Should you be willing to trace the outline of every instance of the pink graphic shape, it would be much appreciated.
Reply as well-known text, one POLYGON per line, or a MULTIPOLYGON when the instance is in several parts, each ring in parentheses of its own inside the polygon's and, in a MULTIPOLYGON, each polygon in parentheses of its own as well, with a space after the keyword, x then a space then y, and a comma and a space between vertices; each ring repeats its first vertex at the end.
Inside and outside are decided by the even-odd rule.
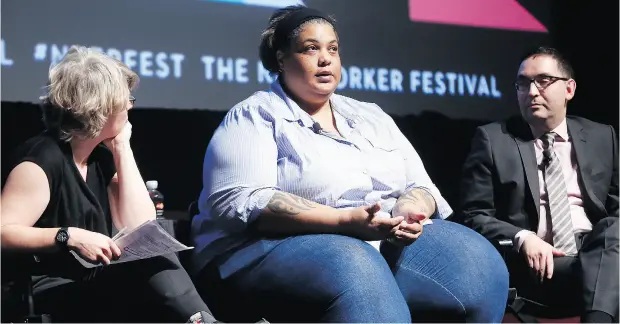
POLYGON ((547 28, 537 20, 537 19, 515 0, 409 0, 409 16, 412 21, 476 27, 483 27, 488 28, 538 32, 547 32, 547 28))

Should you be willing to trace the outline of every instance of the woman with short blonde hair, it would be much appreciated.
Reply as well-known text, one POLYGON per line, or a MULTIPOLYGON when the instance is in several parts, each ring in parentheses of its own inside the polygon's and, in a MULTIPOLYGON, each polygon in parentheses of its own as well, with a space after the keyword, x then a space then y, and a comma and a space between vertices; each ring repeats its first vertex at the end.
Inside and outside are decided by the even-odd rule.
POLYGON ((132 228, 155 218, 155 210, 137 166, 130 144, 131 128, 127 115, 136 100, 130 94, 138 82, 138 76, 124 64, 95 50, 74 45, 61 61, 50 69, 47 93, 43 98, 45 132, 28 140, 17 149, 12 161, 11 170, 1 195, 0 233, 2 249, 24 257, 28 264, 11 264, 16 267, 28 270, 33 279, 33 291, 38 314, 50 314, 56 322, 93 322, 140 321, 152 322, 215 321, 174 254, 120 264, 109 267, 85 268, 72 256, 71 252, 92 263, 106 265, 119 258, 122 252, 110 237, 113 229, 132 228))
POLYGON ((75 46, 70 49, 61 62, 49 69, 49 83, 46 89, 46 95, 42 97, 45 107, 46 113, 44 117, 47 128, 58 128, 64 140, 69 140, 75 135, 86 138, 93 138, 99 135, 105 124, 108 116, 121 112, 126 109, 127 98, 131 98, 131 91, 137 87, 139 80, 138 75, 121 62, 96 50, 79 46, 75 46), (58 115, 64 117, 68 115, 73 118, 53 118, 58 115))

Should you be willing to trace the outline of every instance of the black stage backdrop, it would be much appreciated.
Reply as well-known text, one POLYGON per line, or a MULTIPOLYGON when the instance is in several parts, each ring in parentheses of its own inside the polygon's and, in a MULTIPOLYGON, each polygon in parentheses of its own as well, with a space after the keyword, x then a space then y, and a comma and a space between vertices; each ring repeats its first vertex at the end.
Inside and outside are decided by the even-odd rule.
MULTIPOLYGON (((462 49, 471 55, 482 55, 484 63, 476 65, 460 65, 453 71, 486 76, 496 75, 502 98, 494 98, 475 96, 440 96, 411 93, 409 83, 404 81, 405 94, 345 89, 339 92, 361 100, 375 101, 394 117, 397 124, 419 152, 431 177, 452 205, 456 205, 458 194, 458 179, 475 127, 518 112, 511 84, 521 53, 516 47, 508 52, 496 49, 502 44, 496 30, 486 32, 490 42, 496 42, 493 48, 473 48, 485 40, 472 30, 468 39, 462 40, 459 47, 471 40, 470 47, 462 49)), ((129 114, 133 129, 132 143, 137 161, 145 180, 159 180, 168 210, 182 210, 197 197, 201 188, 202 161, 207 144, 231 103, 244 99, 254 89, 264 88, 267 84, 200 84, 201 89, 216 89, 234 86, 237 96, 219 96, 219 107, 205 107, 198 104, 193 94, 185 101, 158 100, 157 93, 170 93, 177 99, 194 90, 183 91, 175 81, 156 83, 154 79, 145 78, 138 94, 138 107, 129 114)), ((566 53, 576 69, 577 95, 569 105, 569 113, 612 125, 618 130, 618 27, 618 2, 553 1, 546 7, 533 8, 527 1, 518 1, 543 21, 550 32, 544 36, 519 36, 511 31, 501 33, 523 40, 525 45, 540 44, 553 45, 566 53)), ((20 39, 16 30, 8 30, 7 3, 16 11, 18 1, 2 1, 3 50, 1 126, 2 144, 2 181, 7 177, 8 158, 17 145, 42 130, 38 106, 30 102, 40 94, 40 87, 44 82, 46 68, 18 67, 19 62, 32 61, 32 42, 41 41, 58 44, 87 42, 71 33, 59 34, 45 40, 29 39, 29 34, 20 39), (20 54, 17 49, 20 42, 30 49, 20 54), (6 59, 12 59, 13 66, 6 66, 6 59)), ((405 55, 379 48, 383 54, 381 63, 374 58, 354 56, 343 49, 343 64, 376 67, 384 66, 399 69, 409 79, 411 69, 438 71, 450 71, 452 60, 445 50, 437 53, 438 61, 424 61, 435 53, 423 52, 409 65, 401 60, 405 55), (390 55, 400 58, 391 60, 390 55)), ((41 18, 21 10, 19 26, 30 25, 40 30, 52 28, 41 24, 41 18)), ((334 1, 334 11, 339 11, 340 23, 353 23, 344 18, 344 4, 354 0, 334 1)), ((263 27, 270 10, 261 9, 258 29, 263 27)), ((29 1, 22 2, 40 4, 36 12, 51 5, 49 1, 29 1)), ((377 35, 369 34, 369 47, 377 47, 377 35)), ((254 52, 244 51, 249 62, 257 62, 254 52)), ((437 33, 445 32, 446 26, 437 27, 425 26, 437 33)), ((316 0, 317 5, 329 11, 329 2, 316 0)), ((248 48, 255 49, 259 40, 255 37, 248 48)), ((188 70, 186 87, 194 82, 188 70)), ((128 36, 120 35, 118 41, 123 44, 128 36)), ((222 49, 221 56, 236 56, 222 49)), ((425 46, 418 44, 412 48, 419 51, 425 46)), ((229 5, 212 2, 211 7, 229 5)), ((352 45, 359 41, 348 36, 352 45)), ((105 47, 109 44, 85 44, 105 47)), ((127 1, 135 5, 141 1, 127 1)))

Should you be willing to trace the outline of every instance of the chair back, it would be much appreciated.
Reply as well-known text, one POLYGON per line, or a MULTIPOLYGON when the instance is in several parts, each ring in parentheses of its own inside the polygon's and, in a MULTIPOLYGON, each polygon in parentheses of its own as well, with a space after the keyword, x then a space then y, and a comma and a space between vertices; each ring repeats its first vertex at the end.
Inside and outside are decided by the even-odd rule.
POLYGON ((188 207, 188 219, 191 221, 192 218, 200 212, 198 206, 198 202, 199 201, 195 200, 191 202, 188 207))
POLYGON ((3 309, 1 319, 2 323, 13 322, 51 323, 51 316, 48 314, 36 314, 35 309, 33 295, 31 271, 35 265, 36 259, 33 254, 20 254, 3 252, 1 256, 2 261, 2 293, 1 301, 3 309))

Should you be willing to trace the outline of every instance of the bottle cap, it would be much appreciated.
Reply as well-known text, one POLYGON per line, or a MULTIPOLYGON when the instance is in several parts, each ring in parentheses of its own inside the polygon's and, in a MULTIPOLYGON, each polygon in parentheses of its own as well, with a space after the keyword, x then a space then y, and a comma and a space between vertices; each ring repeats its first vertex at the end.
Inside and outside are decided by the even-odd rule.
POLYGON ((148 180, 150 181, 146 181, 146 186, 148 190, 156 190, 158 187, 158 181, 156 180, 148 180))

